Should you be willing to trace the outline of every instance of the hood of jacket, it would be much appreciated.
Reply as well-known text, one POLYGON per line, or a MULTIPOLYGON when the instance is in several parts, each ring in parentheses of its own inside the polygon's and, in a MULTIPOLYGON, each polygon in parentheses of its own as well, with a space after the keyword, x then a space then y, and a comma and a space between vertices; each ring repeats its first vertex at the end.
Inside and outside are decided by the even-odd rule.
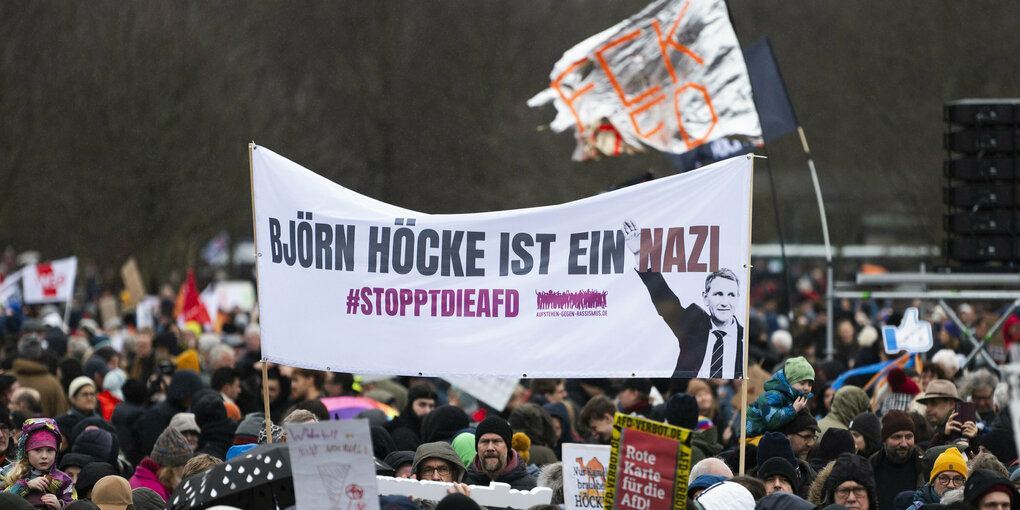
POLYGON ((768 495, 759 500, 755 506, 755 510, 812 510, 817 506, 792 493, 778 492, 768 495))
POLYGON ((862 389, 855 386, 844 386, 838 390, 833 398, 830 414, 833 416, 841 423, 848 426, 855 416, 867 410, 870 405, 870 399, 862 389))
POLYGON ((704 452, 706 457, 712 457, 723 451, 723 446, 718 440, 718 430, 715 426, 703 429, 694 430, 692 434, 692 444, 700 449, 704 452))
POLYGON ((412 473, 417 474, 420 465, 429 458, 438 458, 448 462, 453 467, 454 481, 459 482, 463 482, 466 475, 466 470, 460 458, 455 450, 447 443, 440 441, 421 444, 415 452, 412 467, 412 473))

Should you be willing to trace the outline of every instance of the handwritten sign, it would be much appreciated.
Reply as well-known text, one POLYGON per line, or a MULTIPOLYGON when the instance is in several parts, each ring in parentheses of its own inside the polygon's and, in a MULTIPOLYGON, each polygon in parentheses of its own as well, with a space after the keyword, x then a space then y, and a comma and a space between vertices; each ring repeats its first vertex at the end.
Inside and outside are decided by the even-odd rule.
POLYGON ((605 509, 656 510, 684 510, 686 502, 687 482, 690 469, 692 431, 641 418, 617 413, 615 417, 604 503, 605 509))
POLYGON ((287 424, 286 428, 298 510, 322 509, 365 510, 378 510, 379 506, 371 440, 368 421, 363 419, 294 424, 287 424))
POLYGON ((562 448, 564 487, 564 499, 565 507, 569 510, 603 508, 607 474, 610 457, 610 445, 593 445, 573 443, 563 443, 562 448))

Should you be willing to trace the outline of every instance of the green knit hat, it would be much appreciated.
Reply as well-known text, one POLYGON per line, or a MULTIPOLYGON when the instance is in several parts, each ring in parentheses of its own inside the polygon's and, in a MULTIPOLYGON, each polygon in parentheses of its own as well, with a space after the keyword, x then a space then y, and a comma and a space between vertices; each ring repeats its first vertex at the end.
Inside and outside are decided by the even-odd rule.
POLYGON ((788 383, 792 384, 803 381, 814 381, 815 377, 813 368, 803 356, 791 358, 786 361, 784 369, 785 376, 788 383))

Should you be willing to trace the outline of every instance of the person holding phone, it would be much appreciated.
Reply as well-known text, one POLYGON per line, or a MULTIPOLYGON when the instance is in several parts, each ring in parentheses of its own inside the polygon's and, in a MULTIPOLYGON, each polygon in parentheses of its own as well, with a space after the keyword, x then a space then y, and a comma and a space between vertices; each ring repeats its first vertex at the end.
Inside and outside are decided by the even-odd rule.
POLYGON ((947 380, 937 379, 929 383, 924 393, 917 398, 917 402, 925 405, 926 418, 936 431, 927 447, 931 447, 954 443, 966 443, 969 448, 978 448, 978 428, 975 421, 973 404, 962 407, 963 414, 958 409, 958 404, 963 403, 953 382, 947 380))

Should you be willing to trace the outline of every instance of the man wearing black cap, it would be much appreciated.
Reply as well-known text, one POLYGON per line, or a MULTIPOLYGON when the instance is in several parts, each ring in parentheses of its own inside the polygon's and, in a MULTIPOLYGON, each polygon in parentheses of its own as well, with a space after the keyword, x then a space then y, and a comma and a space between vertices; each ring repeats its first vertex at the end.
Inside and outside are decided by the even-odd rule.
POLYGON ((490 416, 481 422, 476 429, 475 436, 477 454, 468 468, 468 482, 474 485, 488 485, 491 480, 509 484, 512 489, 529 490, 536 487, 536 480, 527 471, 525 464, 511 447, 512 431, 508 423, 503 419, 497 416, 490 416))
POLYGON ((791 448, 798 459, 806 459, 808 453, 814 446, 817 440, 820 429, 816 420, 807 409, 802 409, 795 417, 794 419, 782 427, 779 431, 786 435, 790 443, 791 448))
POLYGON ((785 492, 793 494, 797 493, 798 479, 795 469, 785 457, 777 456, 768 459, 758 467, 757 473, 756 477, 764 482, 767 494, 771 494, 777 492, 785 492))
POLYGON ((906 412, 896 409, 890 409, 881 420, 881 440, 883 447, 869 457, 876 479, 881 481, 877 488, 878 505, 880 510, 891 510, 895 508, 894 499, 899 492, 913 490, 925 483, 923 466, 921 460, 922 452, 914 443, 914 422, 906 412))

